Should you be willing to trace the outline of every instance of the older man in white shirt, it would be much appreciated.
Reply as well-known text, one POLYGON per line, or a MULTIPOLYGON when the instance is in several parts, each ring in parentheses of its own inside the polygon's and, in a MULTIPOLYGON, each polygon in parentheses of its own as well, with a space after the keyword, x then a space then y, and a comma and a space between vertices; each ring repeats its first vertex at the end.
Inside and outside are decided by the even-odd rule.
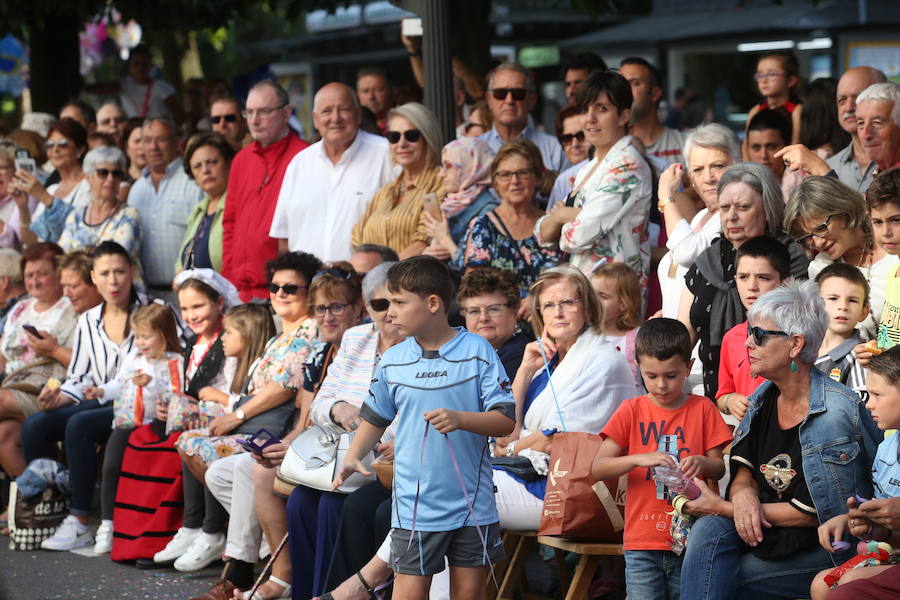
POLYGON ((378 190, 392 179, 392 168, 387 140, 359 130, 361 114, 358 100, 352 89, 342 83, 329 83, 321 88, 314 97, 313 124, 323 139, 295 155, 287 167, 269 235, 279 240, 279 251, 303 251, 311 253, 326 262, 348 260, 352 254, 351 229, 362 217, 369 202, 378 190))

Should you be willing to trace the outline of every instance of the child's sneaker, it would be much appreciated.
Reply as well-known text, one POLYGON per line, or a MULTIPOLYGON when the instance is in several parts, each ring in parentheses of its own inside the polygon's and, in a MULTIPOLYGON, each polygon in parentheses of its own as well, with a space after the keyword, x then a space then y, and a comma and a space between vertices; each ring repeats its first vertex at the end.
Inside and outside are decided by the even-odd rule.
POLYGON ((91 545, 94 540, 90 527, 86 524, 82 524, 74 515, 70 515, 65 518, 52 537, 44 540, 41 544, 41 548, 46 550, 63 551, 75 549, 91 545))
POLYGON ((100 525, 95 535, 95 539, 94 552, 97 554, 108 554, 111 550, 113 535, 113 522, 110 520, 103 520, 100 525))

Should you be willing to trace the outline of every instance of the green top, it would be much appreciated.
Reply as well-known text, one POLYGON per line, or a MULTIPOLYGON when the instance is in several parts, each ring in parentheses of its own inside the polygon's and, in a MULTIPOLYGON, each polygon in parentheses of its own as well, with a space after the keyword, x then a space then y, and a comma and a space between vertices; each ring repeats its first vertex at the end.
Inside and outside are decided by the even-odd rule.
MULTIPOLYGON (((213 268, 217 272, 222 272, 223 220, 227 193, 227 189, 221 196, 211 225, 209 241, 209 253, 213 268)), ((193 239, 197 233, 198 228, 207 210, 210 200, 209 196, 205 195, 201 201, 197 204, 188 219, 184 238, 180 247, 176 264, 176 272, 179 272, 185 268, 182 261, 182 257, 187 246, 193 239)))

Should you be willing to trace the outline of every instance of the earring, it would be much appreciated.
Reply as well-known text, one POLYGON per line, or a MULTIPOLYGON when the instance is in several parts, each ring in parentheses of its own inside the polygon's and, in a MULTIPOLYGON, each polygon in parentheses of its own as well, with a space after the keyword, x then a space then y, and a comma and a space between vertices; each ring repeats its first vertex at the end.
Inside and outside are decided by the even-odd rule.
POLYGON ((790 369, 792 372, 796 372, 798 369, 795 361, 793 359, 791 362, 790 369))

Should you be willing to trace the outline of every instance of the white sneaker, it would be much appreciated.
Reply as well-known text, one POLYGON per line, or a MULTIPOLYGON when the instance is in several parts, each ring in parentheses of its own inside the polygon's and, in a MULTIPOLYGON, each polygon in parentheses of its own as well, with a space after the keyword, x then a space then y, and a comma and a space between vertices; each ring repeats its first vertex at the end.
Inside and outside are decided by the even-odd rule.
POLYGON ((99 555, 109 553, 111 549, 113 537, 113 522, 110 520, 103 520, 100 525, 95 535, 95 539, 94 552, 99 555))
POLYGON ((176 570, 183 572, 193 572, 204 568, 220 558, 225 549, 226 543, 226 537, 224 533, 210 534, 204 533, 197 537, 184 554, 175 560, 174 566, 176 570))
POLYGON ((167 563, 175 560, 184 554, 192 544, 202 533, 202 529, 187 529, 181 526, 176 534, 163 550, 156 553, 153 557, 154 562, 159 563, 167 563))
POLYGON ((73 515, 68 515, 60 525, 52 537, 42 541, 41 548, 46 550, 63 551, 79 548, 91 545, 94 540, 89 526, 85 524, 81 524, 77 518, 73 515))

